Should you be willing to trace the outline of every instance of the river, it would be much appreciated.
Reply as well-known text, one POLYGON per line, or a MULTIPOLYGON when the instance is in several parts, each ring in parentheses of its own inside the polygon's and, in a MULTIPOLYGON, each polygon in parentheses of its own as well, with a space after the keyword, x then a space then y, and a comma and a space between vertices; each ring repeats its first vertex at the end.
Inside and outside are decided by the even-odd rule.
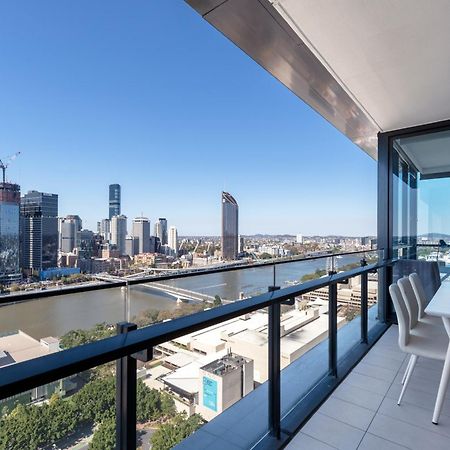
MULTIPOLYGON (((11 332, 19 329, 37 339, 48 336, 58 337, 73 329, 87 329, 101 322, 114 323, 126 320, 124 296, 120 288, 43 298, 0 307, 0 334, 11 332)), ((268 286, 273 285, 273 266, 265 266, 204 275, 170 281, 166 282, 171 285, 213 296, 218 295, 224 299, 235 300, 242 291, 247 296, 265 292, 268 286)), ((146 310, 172 310, 178 307, 174 297, 156 290, 141 289, 137 286, 131 288, 130 313, 132 317, 146 310)), ((277 265, 275 275, 276 285, 286 287, 290 281, 300 280, 303 275, 326 269, 326 258, 322 259, 290 263, 277 265)), ((360 255, 349 255, 337 260, 340 266, 359 261, 360 255)))

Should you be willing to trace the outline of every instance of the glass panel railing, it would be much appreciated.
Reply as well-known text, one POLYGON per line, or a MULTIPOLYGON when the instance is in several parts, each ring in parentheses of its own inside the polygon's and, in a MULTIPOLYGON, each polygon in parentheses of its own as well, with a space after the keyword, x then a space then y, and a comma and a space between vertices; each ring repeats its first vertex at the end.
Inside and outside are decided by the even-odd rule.
POLYGON ((110 363, 85 372, 68 377, 25 392, 17 396, 0 401, 0 448, 12 450, 60 449, 106 449, 114 448, 115 442, 116 413, 115 408, 115 384, 114 369, 115 363, 110 363))
MULTIPOLYGON (((125 320, 125 306, 123 292, 120 287, 100 290, 54 296, 4 304, 0 308, 0 334, 20 334, 29 336, 30 346, 37 349, 17 356, 21 361, 46 354, 46 344, 41 340, 49 338, 59 340, 63 348, 67 348, 104 338, 114 334, 115 323, 125 320)), ((13 300, 13 295, 7 298, 13 300)))
POLYGON ((209 435, 214 435, 216 439, 228 443, 230 447, 239 443, 246 448, 257 442, 267 431, 267 392, 267 388, 260 385, 268 379, 268 362, 267 358, 268 338, 268 319, 267 308, 250 313, 161 344, 154 348, 153 360, 141 366, 140 378, 147 387, 158 390, 164 396, 166 403, 173 405, 173 415, 162 425, 158 425, 150 440, 154 448, 170 448, 197 430, 206 423, 209 435))

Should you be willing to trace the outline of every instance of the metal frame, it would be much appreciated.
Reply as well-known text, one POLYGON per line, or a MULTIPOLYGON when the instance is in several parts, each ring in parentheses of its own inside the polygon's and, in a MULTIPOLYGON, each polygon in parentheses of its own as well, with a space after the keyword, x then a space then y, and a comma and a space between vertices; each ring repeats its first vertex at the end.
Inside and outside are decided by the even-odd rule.
MULTIPOLYGON (((333 272, 328 276, 295 286, 282 289, 272 286, 267 293, 199 313, 139 329, 132 323, 118 323, 118 335, 106 339, 27 361, 6 367, 1 370, 0 389, 0 399, 4 399, 20 393, 111 361, 117 361, 117 435, 118 449, 122 450, 135 449, 136 399, 136 359, 147 361, 152 358, 152 350, 156 345, 254 311, 268 307, 269 311, 269 432, 267 439, 276 441, 280 446, 289 436, 283 428, 298 412, 288 418, 281 419, 280 384, 280 306, 285 302, 289 302, 295 297, 329 285, 334 307, 329 307, 330 324, 337 324, 337 284, 356 276, 362 276, 393 263, 384 261, 376 264, 362 266, 353 270, 337 274, 333 272)), ((337 385, 342 376, 338 377, 338 368, 342 364, 337 359, 337 327, 332 325, 330 329, 330 374, 335 382, 323 385, 319 395, 310 398, 312 407, 299 411, 303 415, 318 405, 337 385)), ((361 356, 370 347, 364 343, 357 354, 361 356)), ((362 306, 368 303, 362 292, 362 306)), ((352 364, 356 364, 356 360, 352 359, 352 364)))
POLYGON ((191 270, 184 270, 181 273, 134 278, 130 278, 114 281, 88 285, 72 286, 65 288, 5 295, 0 295, 0 305, 5 304, 9 304, 36 299, 80 293, 122 287, 128 287, 140 284, 180 279, 199 276, 232 271, 251 269, 274 266, 274 270, 277 265, 321 259, 337 256, 342 256, 362 254, 377 252, 376 249, 349 252, 335 253, 304 257, 295 257, 287 259, 281 259, 277 261, 268 261, 246 264, 240 264, 223 266, 214 268, 191 270))
MULTIPOLYGON (((450 130, 450 120, 446 120, 437 122, 380 133, 378 135, 378 227, 377 245, 384 253, 384 258, 387 260, 394 258, 393 247, 394 217, 394 190, 393 175, 395 168, 394 141, 398 138, 402 138, 418 136, 437 132, 450 130)), ((388 292, 388 288, 393 279, 392 268, 389 264, 380 271, 378 292, 379 294, 379 319, 383 321, 397 322, 393 306, 388 292)), ((411 198, 411 204, 409 205, 414 214, 417 210, 416 204, 417 199, 411 198)), ((408 184, 412 189, 417 188, 417 175, 415 180, 408 180, 408 184)), ((409 257, 414 258, 416 255, 416 251, 409 249, 409 257)), ((407 218, 411 222, 411 218, 407 218)))

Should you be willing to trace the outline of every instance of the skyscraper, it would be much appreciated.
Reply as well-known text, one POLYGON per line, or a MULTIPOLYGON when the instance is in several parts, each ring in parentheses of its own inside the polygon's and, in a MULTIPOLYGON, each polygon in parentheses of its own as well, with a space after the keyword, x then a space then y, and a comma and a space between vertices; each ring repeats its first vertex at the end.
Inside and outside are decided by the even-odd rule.
POLYGON ((35 271, 40 271, 42 268, 42 255, 43 257, 42 246, 43 239, 42 230, 42 213, 41 208, 37 203, 31 202, 23 202, 23 198, 20 207, 21 240, 20 259, 20 266, 27 274, 31 274, 35 271))
MULTIPOLYGON (((26 209, 25 204, 36 205, 40 210, 41 217, 42 243, 32 240, 37 247, 31 252, 35 255, 39 246, 43 255, 41 257, 43 269, 56 267, 57 263, 58 245, 58 195, 49 193, 38 192, 33 190, 26 193, 21 200, 22 209, 25 213, 26 209)), ((30 218, 29 212, 33 215, 33 205, 27 214, 30 218)), ((24 229, 22 232, 22 239, 28 239, 23 235, 24 229)), ((36 221, 37 217, 33 220, 36 221)))
POLYGON ((0 185, 0 282, 7 282, 17 280, 21 277, 19 264, 20 242, 20 237, 19 233, 20 227, 20 186, 12 183, 2 182, 0 185))
POLYGON ((155 223, 154 232, 155 236, 159 238, 162 246, 168 244, 168 239, 167 222, 166 218, 159 218, 157 222, 155 223))
POLYGON ((112 184, 110 185, 109 186, 109 219, 112 219, 113 216, 119 216, 121 213, 121 186, 118 184, 112 184))
POLYGON ((100 227, 100 233, 105 240, 108 241, 111 239, 111 223, 110 219, 102 219, 100 227))
POLYGON ((132 229, 132 235, 138 239, 138 253, 148 253, 150 250, 150 222, 148 218, 144 217, 138 217, 133 220, 132 229))
POLYGON ((118 251, 120 255, 126 255, 126 246, 127 224, 127 217, 123 215, 119 215, 117 216, 113 216, 111 220, 111 244, 116 245, 118 251))
POLYGON ((225 260, 232 260, 236 259, 238 252, 238 204, 231 194, 222 191, 222 234, 221 238, 222 254, 222 258, 225 260))
POLYGON ((59 252, 64 253, 68 253, 73 252, 75 248, 79 249, 81 240, 80 238, 80 234, 82 227, 82 223, 81 218, 77 215, 69 215, 64 218, 60 218, 58 227, 59 231, 59 252))
POLYGON ((175 256, 177 256, 178 250, 178 234, 177 229, 174 225, 169 228, 168 239, 168 245, 170 249, 174 252, 175 256))

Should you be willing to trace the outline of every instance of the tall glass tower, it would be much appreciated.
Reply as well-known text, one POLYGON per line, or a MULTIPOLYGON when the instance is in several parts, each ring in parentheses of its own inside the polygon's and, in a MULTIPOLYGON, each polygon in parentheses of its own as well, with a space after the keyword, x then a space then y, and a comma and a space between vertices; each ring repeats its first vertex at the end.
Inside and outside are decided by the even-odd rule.
POLYGON ((159 238, 162 246, 168 244, 168 233, 167 222, 166 218, 159 218, 157 222, 155 223, 154 232, 155 236, 159 238))
MULTIPOLYGON (((35 261, 39 261, 39 251, 41 254, 41 265, 43 269, 57 267, 58 239, 58 195, 34 191, 29 191, 22 197, 21 204, 22 215, 27 218, 29 229, 22 228, 22 238, 24 243, 28 243, 30 247, 23 249, 24 255, 29 251, 32 254, 35 261), (41 230, 42 238, 40 243, 37 237, 39 216, 38 209, 40 210, 41 230), (30 236, 24 236, 27 231, 35 234, 35 239, 30 236)), ((37 264, 33 263, 32 268, 37 268, 37 264)), ((25 267, 31 268, 30 264, 26 263, 25 267)))
POLYGON ((109 186, 109 219, 111 220, 113 216, 119 216, 121 213, 121 186, 118 184, 112 184, 110 185, 109 186))
POLYGON ((20 219, 20 185, 5 182, 0 184, 0 282, 10 282, 21 278, 19 263, 19 252, 20 242, 19 231, 20 227, 19 223, 20 219))
POLYGON ((222 234, 221 238, 222 254, 222 258, 225 260, 233 260, 237 258, 238 252, 238 206, 237 202, 232 195, 226 192, 222 192, 222 234))

